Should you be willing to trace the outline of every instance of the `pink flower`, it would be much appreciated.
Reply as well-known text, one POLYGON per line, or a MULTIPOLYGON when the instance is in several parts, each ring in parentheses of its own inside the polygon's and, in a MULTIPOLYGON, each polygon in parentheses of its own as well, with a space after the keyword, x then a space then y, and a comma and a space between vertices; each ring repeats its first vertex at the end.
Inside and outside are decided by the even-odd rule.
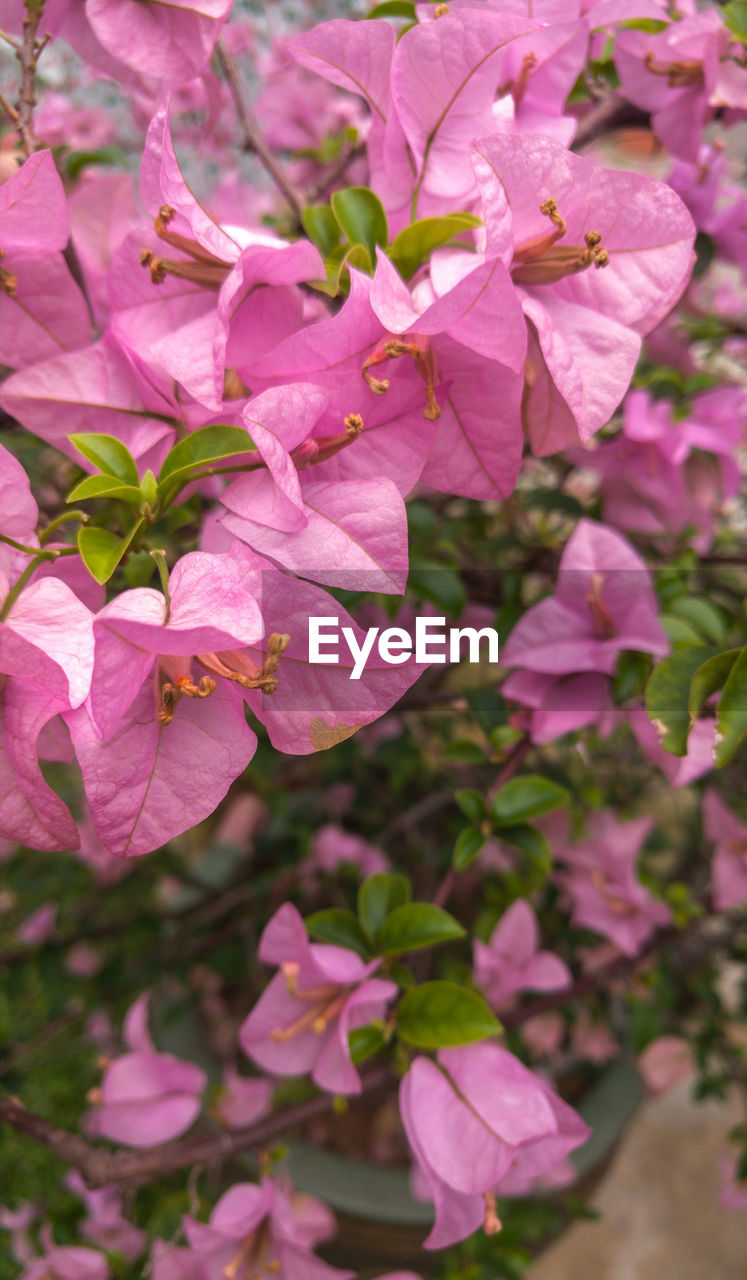
POLYGON ((535 1015, 522 1024, 521 1033, 524 1040, 533 1055, 537 1057, 547 1057, 551 1059, 557 1056, 565 1034, 565 1023, 561 1014, 556 1011, 550 1011, 535 1015))
POLYGON ((743 1179, 737 1180, 737 1163, 735 1158, 724 1151, 719 1158, 719 1163, 721 1175, 721 1188, 719 1202, 723 1209, 731 1211, 747 1210, 747 1182, 743 1179))
POLYGON ((71 947, 65 956, 65 967, 67 972, 76 977, 84 979, 95 976, 100 970, 102 965, 102 959, 98 952, 83 942, 78 942, 71 947))
MULTIPOLYGON (((621 536, 603 525, 581 519, 562 554, 558 574, 558 584, 555 594, 529 609, 516 624, 502 650, 502 664, 554 676, 577 672, 598 672, 607 676, 613 675, 619 654, 627 648, 662 655, 668 653, 668 642, 658 620, 656 602, 646 565, 621 536)), ((507 696, 512 697, 511 680, 503 688, 507 696)))
POLYGON ((21 1280, 107 1280, 109 1270, 105 1257, 95 1250, 78 1246, 56 1246, 49 1227, 45 1226, 41 1229, 40 1237, 44 1250, 43 1256, 32 1260, 22 1275, 21 1280))
POLYGON ((630 30, 618 34, 615 46, 615 61, 624 95, 642 109, 651 112, 654 131, 670 154, 686 160, 696 161, 704 126, 717 110, 726 108, 726 124, 743 118, 747 103, 747 72, 738 60, 738 49, 720 14, 713 8, 672 23, 665 29, 657 32, 630 30))
POLYGON ((603 1063, 617 1056, 620 1047, 608 1027, 599 1022, 592 1022, 587 1012, 583 1010, 574 1022, 571 1032, 571 1049, 579 1057, 595 1063, 603 1063))
POLYGON ((310 1072, 317 1086, 335 1093, 358 1093, 362 1085, 351 1060, 347 1037, 352 1030, 384 1015, 387 1003, 397 994, 395 983, 371 977, 381 962, 377 959, 367 964, 351 951, 341 947, 310 943, 303 921, 297 909, 287 902, 272 918, 262 934, 258 955, 264 962, 277 964, 281 967, 242 1026, 238 1038, 243 1050, 264 1070, 277 1075, 300 1075, 310 1072))
POLYGON ((188 1216, 182 1219, 189 1249, 177 1249, 160 1241, 156 1242, 153 1258, 153 1280, 176 1280, 180 1276, 192 1280, 217 1280, 228 1275, 233 1280, 243 1280, 280 1274, 284 1280, 352 1280, 353 1273, 330 1267, 311 1253, 314 1245, 334 1233, 334 1218, 324 1205, 312 1197, 294 1193, 288 1188, 265 1178, 260 1185, 240 1183, 232 1187, 217 1202, 206 1225, 188 1216))
POLYGON ((683 1038, 672 1035, 664 1035, 650 1042, 638 1057, 637 1062, 638 1069, 649 1091, 654 1094, 667 1092, 682 1080, 691 1075, 695 1069, 691 1045, 683 1038))
POLYGON ((84 297, 72 278, 62 254, 69 237, 69 221, 64 190, 50 151, 38 151, 0 187, 0 217, 3 226, 0 265, 0 361, 12 368, 21 368, 81 346, 90 340, 90 318, 84 297))
POLYGON ((224 1072, 223 1083, 215 1110, 220 1122, 230 1129, 241 1128, 251 1124, 269 1111, 272 1104, 273 1086, 271 1082, 262 1078, 241 1076, 235 1068, 227 1067, 224 1072))
POLYGON ((629 384, 640 349, 640 336, 657 326, 681 295, 690 275, 695 228, 685 207, 669 186, 637 174, 601 168, 587 158, 573 155, 554 139, 497 133, 474 144, 473 157, 481 193, 488 259, 500 259, 509 271, 527 323, 529 345, 521 416, 535 454, 551 454, 579 439, 586 441, 609 419, 629 384))
POLYGON ((334 824, 329 823, 319 828, 313 836, 309 855, 306 860, 305 869, 332 873, 342 865, 351 865, 358 868, 362 878, 388 870, 391 864, 386 854, 357 835, 346 831, 334 824))
POLYGON ((709 789, 704 796, 703 813, 705 834, 715 845, 711 869, 712 896, 715 908, 720 911, 743 906, 747 901, 747 828, 724 803, 716 791, 709 789))
POLYGON ((641 846, 653 824, 653 818, 642 817, 622 823, 610 812, 596 812, 588 822, 589 836, 585 841, 565 846, 559 855, 571 870, 557 875, 556 879, 570 897, 572 904, 572 920, 575 925, 591 929, 612 941, 625 955, 636 956, 655 929, 668 923, 671 914, 664 903, 654 898, 635 877, 635 864, 641 846))
POLYGON ((147 1025, 149 996, 146 992, 129 1010, 124 1026, 124 1038, 130 1052, 114 1060, 106 1069, 93 1111, 88 1114, 86 1125, 88 1133, 133 1147, 151 1147, 178 1136, 190 1127, 200 1112, 202 1095, 206 1085, 206 1075, 197 1066, 156 1050, 149 1036, 147 1025))
POLYGON ((530 905, 523 899, 517 899, 500 919, 487 945, 477 940, 474 944, 474 976, 476 984, 482 988, 491 1004, 497 1009, 506 1005, 516 993, 524 990, 549 991, 561 989, 571 984, 571 975, 565 963, 558 957, 549 952, 539 950, 539 933, 536 917, 530 905))
POLYGON ((46 941, 55 932, 58 908, 57 903, 47 903, 38 908, 22 922, 17 931, 17 938, 21 943, 38 945, 46 941))
POLYGON ((629 711, 627 715, 631 729, 645 757, 663 773, 673 787, 686 786, 714 768, 715 721, 707 716, 696 721, 689 732, 686 755, 678 758, 663 749, 655 726, 649 718, 642 706, 629 711))
POLYGON ((81 1234, 107 1252, 121 1253, 130 1264, 143 1253, 147 1242, 147 1233, 138 1229, 123 1216, 121 1194, 116 1188, 106 1187, 95 1190, 89 1190, 78 1171, 74 1169, 66 1175, 65 1184, 85 1202, 86 1215, 80 1226, 81 1234))
POLYGON ((38 1215, 38 1209, 31 1201, 20 1204, 15 1210, 5 1207, 0 1207, 0 1228, 10 1233, 10 1251, 15 1261, 22 1264, 31 1261, 36 1254, 29 1233, 29 1229, 38 1215))
POLYGON ((508 1176, 530 1182, 547 1174, 588 1137, 589 1130, 574 1111, 556 1096, 548 1085, 497 1044, 483 1043, 438 1052, 437 1061, 416 1057, 400 1086, 400 1104, 403 1123, 420 1173, 427 1183, 435 1207, 436 1223, 425 1243, 426 1248, 441 1248, 466 1237, 483 1224, 489 1233, 499 1230, 494 1194, 508 1176))

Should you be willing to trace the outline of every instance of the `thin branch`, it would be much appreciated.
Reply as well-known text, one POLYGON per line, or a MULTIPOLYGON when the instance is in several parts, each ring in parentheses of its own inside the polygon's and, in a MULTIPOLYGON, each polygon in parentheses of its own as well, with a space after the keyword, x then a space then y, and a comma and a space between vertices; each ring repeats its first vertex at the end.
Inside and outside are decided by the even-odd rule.
POLYGON ((342 153, 325 172, 317 183, 308 194, 308 203, 315 203, 333 187, 344 176, 351 164, 365 156, 367 148, 365 143, 359 143, 349 148, 344 149, 342 153))
POLYGON ((245 148, 255 153, 271 177, 300 224, 305 201, 301 194, 292 184, 265 142, 253 111, 245 95, 235 61, 220 38, 216 46, 217 59, 232 96, 243 135, 245 148))
POLYGON ((38 59, 51 37, 47 34, 40 40, 36 39, 44 8, 44 0, 26 0, 26 11, 22 26, 22 42, 8 41, 14 46, 15 56, 21 67, 21 79, 17 110, 4 101, 3 105, 8 112, 19 135, 22 151, 27 159, 40 147, 33 133, 33 115, 36 103, 36 90, 35 79, 38 59))
POLYGON ((650 124, 650 115, 617 94, 612 94, 593 107, 580 121, 572 146, 572 150, 579 150, 587 146, 601 136, 624 127, 644 127, 650 124))
MULTIPOLYGON (((183 1168, 216 1163, 243 1151, 263 1147, 282 1134, 335 1109, 335 1095, 324 1093, 275 1113, 251 1126, 230 1131, 191 1137, 148 1149, 111 1151, 94 1145, 27 1110, 17 1098, 0 1098, 0 1119, 18 1131, 39 1141, 60 1158, 79 1170, 88 1186, 92 1188, 107 1186, 131 1187, 183 1168)), ((368 1094, 390 1085, 393 1079, 390 1067, 385 1066, 368 1073, 363 1079, 363 1088, 368 1094)))

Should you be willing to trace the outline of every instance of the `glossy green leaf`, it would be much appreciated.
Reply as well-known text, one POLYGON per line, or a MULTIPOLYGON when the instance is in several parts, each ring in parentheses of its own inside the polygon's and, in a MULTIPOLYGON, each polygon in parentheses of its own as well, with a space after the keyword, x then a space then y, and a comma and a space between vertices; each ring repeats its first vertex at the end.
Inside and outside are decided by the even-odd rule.
POLYGON ((669 604, 669 612, 684 619, 691 624, 698 634, 700 639, 717 644, 722 643, 725 635, 725 624, 724 619, 720 611, 708 601, 694 596, 682 595, 669 604))
POLYGON ((305 923, 309 934, 320 941, 347 948, 364 957, 370 955, 370 945, 357 918, 352 912, 337 908, 330 908, 316 912, 306 918, 305 923))
POLYGON ((82 501, 95 498, 109 497, 124 501, 135 507, 139 508, 143 501, 143 495, 139 487, 127 484, 113 476, 108 474, 99 474, 87 477, 74 487, 66 499, 67 503, 82 501))
POLYGON ((428 903, 416 902, 402 905, 394 909, 387 917, 379 929, 376 942, 377 950, 383 954, 392 954, 414 950, 463 937, 466 931, 454 917, 440 907, 428 903))
POLYGON ((374 1025, 368 1025, 352 1030, 348 1036, 348 1045, 352 1062, 357 1065, 365 1061, 378 1051, 384 1045, 384 1036, 382 1028, 374 1025))
POLYGON ((137 531, 143 526, 144 522, 140 520, 133 527, 129 534, 123 538, 115 535, 106 529, 84 526, 78 532, 77 543, 82 558, 93 578, 102 585, 109 580, 127 551, 137 531))
POLYGON ((491 808, 492 816, 498 825, 515 824, 538 818, 568 803, 569 795, 565 788, 550 780, 537 775, 527 775, 510 780, 498 792, 494 798, 491 808))
POLYGON ((115 477, 127 484, 139 487, 139 477, 136 463, 123 443, 116 438, 107 434, 91 433, 82 433, 69 436, 76 449, 102 472, 115 477))
POLYGON ((383 2, 375 5, 366 16, 367 19, 373 19, 391 17, 405 17, 414 22, 416 17, 415 5, 414 0, 383 0, 383 2))
POLYGON ((659 620, 665 633, 673 648, 678 649, 688 648, 694 646, 702 645, 704 638, 701 632, 689 622, 675 614, 664 612, 659 615, 659 620))
POLYGON ((469 867, 481 850, 485 842, 486 837, 482 831, 475 827, 466 827, 460 833, 456 840, 452 857, 452 864, 455 870, 462 871, 469 867))
POLYGON ((474 991, 452 982, 434 981, 413 988, 405 992, 397 1008, 397 1027, 400 1037, 408 1043, 420 1048, 454 1047, 479 1041, 500 1033, 501 1026, 483 999, 474 991))
POLYGON ((695 671, 691 679, 688 698, 688 712, 693 722, 698 718, 706 702, 711 695, 723 687, 733 666, 741 651, 736 647, 714 655, 701 664, 695 671))
POLYGON ((389 250, 389 256, 400 273, 405 279, 409 279, 422 264, 427 261, 434 250, 445 244, 458 234, 483 224, 480 219, 469 213, 455 213, 449 215, 421 219, 404 228, 395 238, 389 250))
POLYGON ((214 465, 223 464, 229 459, 235 459, 255 451, 255 446, 246 430, 237 426, 216 425, 200 428, 175 445, 165 459, 158 477, 159 497, 178 484, 188 479, 192 472, 214 465))
POLYGON ((747 0, 731 0, 730 4, 725 5, 721 12, 724 23, 734 36, 742 42, 747 44, 747 0))
POLYGON ((302 223, 309 237, 318 247, 323 257, 329 257, 340 241, 340 229, 336 219, 329 205, 310 205, 303 210, 302 223))
POLYGON ((148 469, 145 473, 141 480, 140 487, 143 499, 145 503, 149 504, 151 508, 155 505, 158 495, 158 488, 156 479, 152 470, 148 469))
POLYGON ((362 926, 371 939, 375 939, 380 927, 388 915, 396 908, 409 902, 411 898, 411 888, 409 880, 404 875, 384 873, 375 873, 364 881, 358 892, 358 912, 362 926))
POLYGON ((474 789, 466 788, 455 791, 455 800, 469 821, 474 824, 478 824, 484 820, 487 814, 486 802, 482 793, 474 789))
POLYGON ((500 828, 500 839, 519 848, 525 861, 531 869, 541 872, 544 876, 548 875, 552 868, 552 858, 549 844, 543 833, 529 823, 520 823, 500 828))
POLYGON ((655 667, 646 685, 645 704, 647 714, 659 733, 660 745, 671 754, 682 756, 686 754, 688 736, 691 723, 689 708, 689 697, 691 680, 698 668, 716 653, 712 647, 700 645, 692 645, 672 653, 655 667))
POLYGON ((717 736, 715 754, 716 763, 720 768, 731 759, 747 734, 747 646, 745 646, 732 666, 717 706, 716 723, 717 736))
POLYGON ((371 190, 365 187, 352 187, 335 192, 331 198, 332 211, 342 231, 347 238, 351 246, 363 245, 369 255, 372 270, 376 260, 376 246, 380 245, 385 248, 388 242, 388 227, 386 215, 380 200, 371 190))

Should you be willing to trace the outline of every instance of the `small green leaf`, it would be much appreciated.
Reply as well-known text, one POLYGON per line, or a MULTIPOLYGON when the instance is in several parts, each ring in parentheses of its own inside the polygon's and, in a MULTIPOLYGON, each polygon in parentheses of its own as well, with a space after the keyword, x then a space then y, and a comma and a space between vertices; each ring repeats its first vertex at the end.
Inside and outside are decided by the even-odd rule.
POLYGON ((649 655, 636 651, 626 650, 620 654, 613 683, 613 696, 617 705, 621 705, 634 699, 640 700, 651 665, 649 655))
POLYGON ((375 5, 365 17, 371 19, 391 17, 405 17, 414 22, 416 17, 415 5, 414 0, 383 0, 383 2, 375 5))
POLYGON ((733 0, 721 10, 724 23, 731 32, 743 43, 747 44, 747 0, 733 0))
POLYGON ((647 715, 657 728, 663 749, 676 756, 685 756, 687 749, 687 740, 691 724, 689 709, 689 696, 691 680, 697 669, 717 652, 710 646, 694 645, 677 651, 667 657, 653 669, 646 686, 645 703, 647 715))
POLYGON ((409 902, 411 898, 411 888, 409 880, 404 875, 384 873, 375 873, 364 881, 358 892, 358 913, 362 926, 371 939, 376 938, 379 929, 386 918, 394 909, 409 902))
POLYGON ((255 451, 256 447, 246 429, 227 425, 215 425, 198 429, 176 444, 168 454, 161 468, 158 479, 158 490, 160 498, 175 485, 184 481, 197 469, 224 462, 229 458, 235 459, 255 451))
POLYGON ((411 566, 408 587, 414 594, 434 604, 449 617, 459 617, 466 603, 466 591, 459 574, 452 569, 436 563, 422 563, 411 566))
POLYGON ((400 273, 405 279, 409 279, 423 263, 427 261, 434 250, 445 244, 455 236, 465 231, 482 225, 481 220, 473 215, 466 213, 455 213, 439 217, 426 218, 412 223, 398 234, 390 247, 389 256, 400 273))
POLYGON ((143 526, 144 522, 140 519, 125 538, 119 537, 105 529, 87 526, 81 528, 78 532, 77 543, 82 558, 93 578, 102 585, 109 580, 127 551, 137 531, 143 526))
POLYGON ((485 799, 482 793, 474 789, 465 788, 455 791, 455 799, 462 811, 470 822, 477 825, 484 820, 487 814, 487 809, 485 799))
POLYGON ((329 257, 340 242, 340 228, 329 205, 310 205, 303 210, 302 223, 310 239, 315 243, 323 257, 329 257))
POLYGON ((708 601, 683 594, 669 604, 669 612, 685 620, 691 624, 698 634, 698 640, 705 640, 719 645, 724 641, 725 627, 724 619, 720 611, 708 601))
POLYGON ((502 1027, 482 998, 472 990, 452 982, 432 981, 406 991, 397 1008, 397 1027, 400 1037, 408 1043, 420 1048, 454 1047, 479 1041, 499 1033, 502 1027))
POLYGON ((352 912, 337 908, 330 908, 316 912, 306 918, 305 922, 309 935, 324 942, 347 948, 364 957, 370 955, 370 945, 356 917, 352 912))
POLYGON ((723 687, 734 664, 740 653, 740 649, 734 648, 714 655, 703 663, 695 670, 690 683, 688 699, 688 711, 693 722, 698 718, 706 702, 711 695, 723 687))
POLYGON ((466 827, 460 833, 456 840, 452 857, 452 865, 456 871, 462 871, 469 867, 479 853, 483 846, 486 838, 482 831, 475 827, 466 827))
POLYGON ((331 198, 332 211, 341 229, 352 246, 360 245, 365 248, 369 256, 372 270, 376 260, 376 246, 380 245, 385 248, 388 242, 388 227, 386 215, 380 200, 371 190, 365 187, 352 187, 335 192, 331 198))
POLYGON ((550 848, 547 840, 540 830, 527 823, 520 823, 500 828, 500 839, 515 846, 521 850, 524 859, 531 869, 540 872, 545 878, 552 869, 552 858, 550 848))
POLYGON ((95 498, 109 497, 124 501, 135 507, 139 508, 143 501, 143 495, 139 487, 127 484, 113 476, 109 474, 98 474, 84 478, 71 492, 66 499, 67 503, 82 501, 95 498))
POLYGON ((716 717, 716 742, 715 757, 716 763, 720 768, 731 759, 747 733, 747 646, 745 646, 733 665, 718 702, 716 717))
POLYGON ((112 165, 126 169, 131 161, 126 151, 116 147, 103 147, 98 149, 71 151, 65 157, 65 167, 70 178, 76 180, 84 169, 93 165, 112 165))
POLYGON ((352 1030, 348 1035, 348 1045, 352 1062, 357 1065, 374 1055, 384 1045, 384 1037, 382 1028, 371 1024, 352 1030))
POLYGON ((521 823, 538 818, 568 803, 569 795, 566 789, 548 779, 535 775, 527 775, 509 781, 498 792, 494 798, 491 808, 492 815, 497 824, 502 825, 521 823))
POLYGON ((91 433, 74 434, 69 437, 76 449, 102 472, 115 477, 127 484, 139 487, 139 478, 136 463, 123 443, 116 438, 107 434, 91 433))
POLYGON ((390 913, 379 929, 376 944, 377 950, 383 954, 395 954, 406 951, 414 950, 463 937, 466 931, 449 913, 432 904, 415 902, 399 906, 390 913))
POLYGON ((142 493, 143 501, 153 508, 157 500, 158 492, 157 482, 153 471, 148 469, 141 480, 140 488, 142 493))
POLYGON ((457 739, 445 746, 444 755, 446 760, 456 763, 473 763, 477 764, 486 762, 485 750, 476 743, 468 739, 457 739))
POLYGON ((670 644, 676 649, 680 649, 701 645, 704 638, 700 632, 688 621, 672 613, 664 612, 659 615, 659 620, 670 644))

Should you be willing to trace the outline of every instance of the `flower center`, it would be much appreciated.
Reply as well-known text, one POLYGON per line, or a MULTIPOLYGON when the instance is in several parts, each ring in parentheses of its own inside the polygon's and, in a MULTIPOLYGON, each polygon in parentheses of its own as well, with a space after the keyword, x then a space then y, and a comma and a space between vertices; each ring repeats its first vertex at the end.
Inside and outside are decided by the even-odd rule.
POLYGON ((613 621, 601 598, 601 590, 603 583, 602 574, 593 574, 591 580, 591 589, 585 598, 590 610, 595 636, 600 639, 610 639, 616 634, 613 621))
POLYGON ((348 989, 336 983, 324 983, 302 989, 298 988, 299 965, 294 962, 284 962, 280 967, 289 994, 300 1001, 310 1003, 310 1007, 301 1014, 290 1026, 274 1028, 270 1033, 271 1039, 278 1043, 285 1043, 304 1030, 311 1029, 315 1034, 322 1035, 330 1021, 339 1014, 347 997, 348 989))
POLYGON ((432 346, 428 338, 414 334, 404 335, 385 335, 366 359, 361 370, 364 380, 373 392, 378 395, 384 394, 389 388, 389 379, 377 379, 369 370, 391 359, 408 356, 412 359, 416 370, 425 383, 426 393, 426 408, 422 416, 427 420, 433 422, 440 418, 441 412, 435 393, 435 384, 437 372, 432 346))
POLYGON ((584 235, 584 246, 557 244, 566 234, 567 224, 559 212, 556 200, 551 197, 540 206, 540 212, 550 220, 554 230, 532 238, 515 247, 511 270, 512 279, 515 283, 527 285, 553 283, 569 275, 577 274, 593 266, 598 269, 605 267, 609 264, 609 253, 601 246, 602 236, 598 231, 587 231, 584 235))
POLYGON ((155 232, 161 240, 185 253, 191 261, 175 260, 160 257, 147 248, 142 249, 140 260, 142 266, 149 268, 152 282, 157 285, 163 282, 167 274, 196 283, 204 288, 218 291, 233 267, 206 250, 194 240, 168 230, 169 224, 175 216, 175 210, 167 205, 162 205, 154 222, 155 232))
POLYGON ((245 652, 225 651, 220 654, 206 653, 194 656, 196 663, 210 674, 200 678, 199 682, 195 682, 189 673, 183 673, 173 678, 168 669, 171 660, 162 659, 157 672, 157 696, 156 719, 162 725, 170 724, 173 720, 178 704, 183 696, 200 699, 210 696, 217 688, 215 676, 234 682, 247 689, 259 689, 264 693, 273 693, 277 687, 278 682, 276 673, 281 655, 289 643, 290 636, 272 633, 267 641, 267 652, 260 668, 245 652))
POLYGON ((629 917, 636 914, 636 907, 611 891, 609 880, 604 872, 595 867, 590 874, 591 883, 604 899, 613 915, 621 917, 629 917))
POLYGON ((655 75, 667 76, 669 87, 703 86, 704 81, 703 63, 692 60, 676 60, 666 63, 657 61, 655 55, 651 52, 647 52, 644 61, 647 70, 655 75))

